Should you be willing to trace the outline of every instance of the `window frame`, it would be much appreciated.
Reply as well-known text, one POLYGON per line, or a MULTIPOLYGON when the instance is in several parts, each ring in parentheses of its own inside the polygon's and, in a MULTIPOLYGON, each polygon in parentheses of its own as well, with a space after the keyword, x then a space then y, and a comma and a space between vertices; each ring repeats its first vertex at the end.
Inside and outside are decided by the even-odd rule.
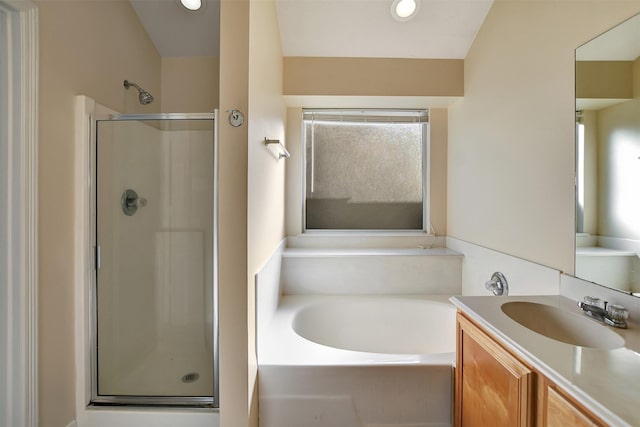
MULTIPOLYGON (((302 142, 301 159, 302 164, 301 171, 301 196, 302 234, 321 234, 325 235, 332 234, 383 235, 431 234, 430 207, 430 132, 429 109, 404 109, 382 108, 378 109, 370 108, 362 109, 302 108, 301 133, 302 142), (422 174, 422 225, 420 229, 313 229, 307 228, 307 144, 306 125, 309 120, 304 117, 308 114, 316 114, 320 115, 352 117, 363 116, 362 122, 370 121, 374 123, 394 123, 393 117, 423 116, 425 120, 415 121, 422 124, 421 152, 422 174), (373 121, 363 118, 376 117, 384 118, 387 120, 373 121)), ((338 122, 339 120, 331 120, 338 122)))

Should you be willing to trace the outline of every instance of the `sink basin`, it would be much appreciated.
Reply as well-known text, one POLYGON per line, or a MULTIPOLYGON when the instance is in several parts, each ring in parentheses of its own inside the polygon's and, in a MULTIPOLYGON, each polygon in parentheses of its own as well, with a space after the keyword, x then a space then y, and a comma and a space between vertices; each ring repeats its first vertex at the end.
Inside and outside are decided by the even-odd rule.
POLYGON ((502 304, 501 309, 510 318, 525 327, 548 338, 572 345, 591 348, 608 349, 614 349, 624 346, 625 342, 622 337, 604 326, 584 316, 568 312, 556 307, 537 303, 517 301, 502 304))

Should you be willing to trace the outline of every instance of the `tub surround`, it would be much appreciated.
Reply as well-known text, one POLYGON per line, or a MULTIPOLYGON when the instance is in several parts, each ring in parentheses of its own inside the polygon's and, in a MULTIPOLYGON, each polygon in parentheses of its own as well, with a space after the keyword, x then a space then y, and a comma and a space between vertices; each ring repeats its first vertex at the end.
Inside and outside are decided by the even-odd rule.
POLYGON ((421 248, 376 248, 338 249, 316 248, 305 249, 289 248, 284 251, 282 257, 283 268, 281 278, 284 294, 314 294, 337 295, 372 294, 457 294, 460 284, 460 270, 462 255, 458 252, 442 248, 425 249, 421 248))
POLYGON ((278 308, 282 296, 282 292, 280 284, 281 264, 282 254, 286 246, 287 239, 283 239, 272 254, 255 275, 256 301, 256 347, 259 340, 266 332, 270 323, 278 308))
POLYGON ((295 427, 306 426, 329 427, 394 427, 398 426, 419 427, 451 427, 451 418, 452 366, 404 366, 276 366, 260 367, 260 427, 295 427), (415 422, 424 418, 427 413, 429 422, 415 422))
MULTIPOLYGON (((268 328, 259 339, 258 355, 259 371, 260 420, 263 427, 297 427, 301 425, 354 427, 395 426, 451 426, 452 369, 455 352, 455 310, 446 296, 393 296, 387 295, 365 296, 290 295, 284 296, 268 328), (376 314, 388 317, 384 312, 390 308, 407 312, 408 305, 414 305, 414 313, 424 320, 417 329, 424 335, 422 349, 430 354, 397 354, 415 344, 406 342, 412 338, 399 333, 406 330, 406 325, 396 325, 396 332, 383 331, 371 324, 361 324, 363 336, 379 333, 379 339, 385 342, 388 353, 347 350, 317 343, 295 333, 297 316, 307 309, 327 305, 327 317, 337 313, 329 307, 346 303, 357 311, 360 304, 365 303, 365 310, 353 314, 357 317, 366 317, 370 303, 377 307, 376 314), (394 342, 399 351, 393 354, 394 342)), ((341 330, 322 323, 317 328, 327 327, 325 332, 339 339, 349 325, 341 330)))
POLYGON ((640 425, 640 413, 637 409, 637 404, 640 399, 640 387, 637 381, 640 376, 640 324, 630 321, 627 330, 610 328, 625 339, 625 347, 612 350, 595 349, 575 346, 556 341, 534 332, 519 324, 507 316, 500 308, 503 303, 511 301, 529 301, 553 306, 583 316, 585 315, 577 308, 575 300, 560 295, 547 296, 484 297, 470 296, 453 297, 452 302, 469 318, 487 331, 500 343, 564 390, 578 402, 583 405, 608 424, 622 426, 640 425))
MULTIPOLYGON (((462 253, 435 246, 437 240, 432 236, 360 236, 308 236, 285 239, 256 275, 257 343, 259 373, 260 425, 266 427, 297 427, 301 425, 356 427, 403 425, 451 427, 452 378, 455 349, 455 308, 448 301, 449 295, 460 294, 462 253), (391 346, 351 349, 332 347, 317 336, 317 343, 295 332, 296 316, 309 307, 313 309, 327 304, 327 316, 345 315, 359 321, 371 314, 395 317, 406 314, 413 304, 424 304, 415 314, 419 316, 396 325, 401 331, 360 322, 361 326, 369 326, 369 335, 387 341, 398 340, 398 351, 391 346), (416 349, 401 342, 407 324, 424 324, 433 341, 446 344, 429 348, 426 341, 419 354, 410 353, 416 349), (365 304, 358 313, 333 308, 335 304, 365 304), (448 319, 436 318, 443 307, 448 319)), ((327 321, 316 327, 308 324, 310 331, 338 335, 345 331, 327 321)), ((345 320, 345 326, 357 323, 345 320)), ((358 339, 357 345, 369 345, 358 339)))

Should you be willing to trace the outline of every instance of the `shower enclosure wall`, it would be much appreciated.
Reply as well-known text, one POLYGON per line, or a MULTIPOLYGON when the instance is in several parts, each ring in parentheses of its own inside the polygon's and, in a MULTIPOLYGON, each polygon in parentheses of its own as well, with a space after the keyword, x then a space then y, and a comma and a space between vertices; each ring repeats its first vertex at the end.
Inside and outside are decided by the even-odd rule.
POLYGON ((215 128, 214 114, 158 114, 154 115, 113 115, 95 118, 91 162, 91 201, 93 266, 92 301, 92 378, 91 403, 96 404, 180 405, 214 407, 218 405, 217 344, 217 288, 215 128))

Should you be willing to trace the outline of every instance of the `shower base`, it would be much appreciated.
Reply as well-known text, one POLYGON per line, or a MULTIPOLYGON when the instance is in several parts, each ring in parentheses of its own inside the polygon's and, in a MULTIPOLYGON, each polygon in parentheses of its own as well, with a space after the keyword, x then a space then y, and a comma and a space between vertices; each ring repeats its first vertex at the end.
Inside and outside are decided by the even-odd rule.
POLYGON ((124 369, 118 374, 110 376, 100 376, 98 384, 98 402, 102 396, 116 397, 121 396, 160 396, 211 397, 213 393, 213 373, 212 354, 200 351, 186 352, 172 352, 154 351, 128 369, 124 369))

